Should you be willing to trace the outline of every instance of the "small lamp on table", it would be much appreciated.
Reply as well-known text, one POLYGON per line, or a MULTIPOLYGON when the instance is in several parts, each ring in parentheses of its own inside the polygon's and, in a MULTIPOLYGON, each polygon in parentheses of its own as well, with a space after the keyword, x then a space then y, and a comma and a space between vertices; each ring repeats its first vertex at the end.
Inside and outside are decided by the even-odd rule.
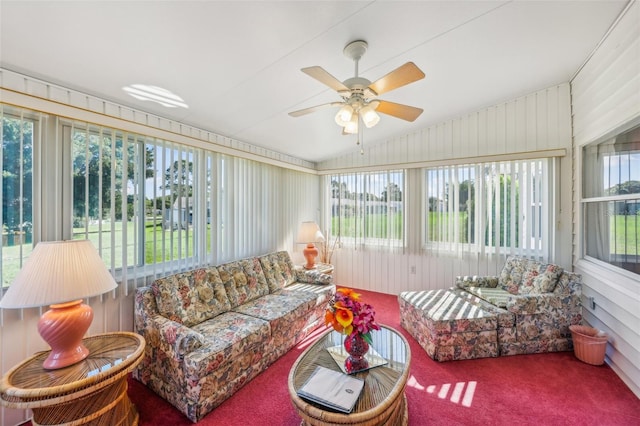
POLYGON ((56 369, 66 367, 82 360, 88 356, 89 351, 81 342, 93 319, 93 311, 91 307, 83 303, 83 299, 103 294, 116 288, 117 284, 93 245, 89 240, 70 240, 68 241, 42 242, 38 243, 0 302, 0 308, 26 308, 50 305, 50 309, 42 315, 38 323, 38 330, 41 336, 51 346, 51 352, 42 365, 47 369, 56 369))
POLYGON ((302 244, 307 244, 303 250, 303 254, 307 262, 304 266, 305 269, 313 269, 315 266, 315 259, 318 255, 318 250, 314 243, 326 241, 318 225, 312 221, 307 221, 301 223, 296 240, 297 243, 302 244))

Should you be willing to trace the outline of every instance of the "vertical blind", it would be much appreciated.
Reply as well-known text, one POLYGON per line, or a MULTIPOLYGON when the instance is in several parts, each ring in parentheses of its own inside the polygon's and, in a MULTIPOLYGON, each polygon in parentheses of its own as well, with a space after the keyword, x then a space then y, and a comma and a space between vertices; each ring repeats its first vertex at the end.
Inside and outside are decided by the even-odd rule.
POLYGON ((284 248, 282 233, 296 227, 305 211, 287 207, 305 205, 309 187, 318 185, 314 176, 261 163, 90 124, 75 123, 71 126, 73 190, 73 238, 91 239, 107 264, 122 282, 130 277, 163 275, 173 271, 190 269, 207 264, 214 264, 284 248))
POLYGON ((394 170, 392 171, 336 174, 325 176, 325 185, 331 190, 324 195, 329 198, 328 207, 330 214, 326 215, 328 223, 323 226, 331 239, 339 239, 343 245, 354 247, 363 247, 378 248, 387 250, 400 249, 405 246, 405 206, 404 202, 405 184, 405 170, 394 170))
POLYGON ((537 159, 531 160, 508 161, 435 167, 424 169, 426 206, 424 239, 429 250, 451 253, 514 254, 547 260, 550 255, 549 251, 553 244, 554 233, 552 228, 554 209, 554 194, 551 184, 554 178, 554 159, 537 159))
MULTIPOLYGON (((314 175, 99 125, 51 117, 52 126, 40 126, 41 114, 0 104, 2 147, 0 162, 3 171, 0 192, 3 200, 0 274, 2 278, 0 293, 8 287, 39 239, 90 239, 118 281, 127 282, 143 277, 143 281, 174 272, 280 250, 296 251, 292 235, 302 220, 318 220, 318 212, 311 201, 319 198, 319 178, 314 175), (61 154, 44 162, 36 159, 34 153, 40 152, 41 140, 46 142, 49 150, 61 154), (36 193, 38 180, 55 184, 44 186, 55 189, 39 197, 36 193), (46 224, 47 232, 35 240, 46 224)), ((123 294, 127 294, 132 286, 126 285, 123 294)))
POLYGON ((194 196, 202 182, 195 178, 200 172, 199 152, 192 148, 138 135, 88 124, 75 123, 70 127, 71 146, 73 209, 72 238, 77 239, 90 239, 111 270, 120 274, 119 279, 126 282, 129 274, 134 276, 166 273, 170 271, 191 268, 197 264, 195 231, 199 226, 198 212, 194 208, 194 196))
POLYGON ((13 280, 32 250, 33 226, 35 217, 33 216, 34 190, 33 180, 34 148, 39 136, 39 121, 40 115, 4 105, 0 105, 0 135, 2 142, 0 149, 0 165, 2 170, 0 190, 0 195, 2 199, 2 209, 0 213, 0 217, 2 224, 2 238, 0 242, 0 249, 2 256, 0 263, 0 274, 2 281, 0 288, 0 298, 3 291, 13 280))

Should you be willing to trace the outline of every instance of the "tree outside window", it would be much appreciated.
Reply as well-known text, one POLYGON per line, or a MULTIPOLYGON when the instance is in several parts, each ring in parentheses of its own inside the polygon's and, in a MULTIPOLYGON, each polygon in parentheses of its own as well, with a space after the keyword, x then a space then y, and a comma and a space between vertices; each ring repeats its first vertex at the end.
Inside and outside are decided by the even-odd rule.
POLYGON ((33 198, 33 140, 35 121, 18 116, 10 115, 3 111, 1 116, 2 122, 2 250, 2 258, 1 271, 3 287, 10 285, 32 248, 33 216, 32 202, 33 198))

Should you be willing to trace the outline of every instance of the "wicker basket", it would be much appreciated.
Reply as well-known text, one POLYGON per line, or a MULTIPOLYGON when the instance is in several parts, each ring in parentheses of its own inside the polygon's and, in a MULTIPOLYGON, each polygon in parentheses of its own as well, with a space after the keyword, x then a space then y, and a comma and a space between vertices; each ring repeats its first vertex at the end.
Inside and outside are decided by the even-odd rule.
POLYGON ((572 336, 575 356, 580 360, 591 365, 602 365, 604 361, 608 336, 603 332, 591 327, 576 325, 569 326, 572 336))

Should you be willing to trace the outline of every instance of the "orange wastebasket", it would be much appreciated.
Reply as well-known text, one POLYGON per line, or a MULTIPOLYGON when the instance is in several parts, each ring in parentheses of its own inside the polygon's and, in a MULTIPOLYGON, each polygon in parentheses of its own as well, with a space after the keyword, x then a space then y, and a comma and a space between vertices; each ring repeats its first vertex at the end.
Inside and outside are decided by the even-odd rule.
POLYGON ((588 326, 573 325, 569 327, 572 335, 575 356, 580 360, 586 363, 594 365, 602 365, 604 361, 608 337, 604 332, 588 326))

